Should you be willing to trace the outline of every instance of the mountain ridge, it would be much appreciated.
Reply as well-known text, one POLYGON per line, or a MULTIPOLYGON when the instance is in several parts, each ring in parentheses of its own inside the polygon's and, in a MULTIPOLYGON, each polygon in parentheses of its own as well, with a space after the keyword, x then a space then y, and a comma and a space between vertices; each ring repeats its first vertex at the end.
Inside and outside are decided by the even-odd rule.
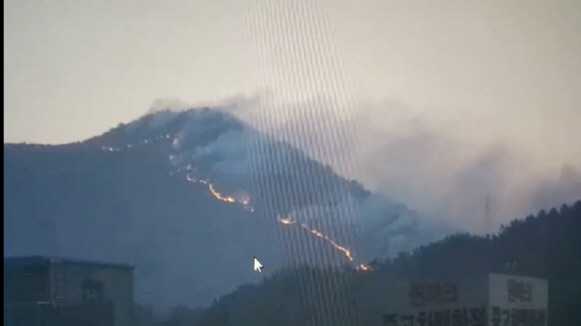
POLYGON ((148 114, 128 124, 122 124, 101 135, 80 142, 54 146, 5 144, 5 254, 54 254, 109 259, 118 258, 137 262, 138 298, 147 302, 163 296, 173 296, 166 304, 201 304, 243 282, 252 281, 254 275, 247 273, 244 257, 261 257, 261 261, 267 261, 270 271, 286 264, 305 263, 361 266, 366 260, 384 255, 399 241, 409 248, 414 242, 425 241, 426 232, 418 229, 419 218, 406 206, 373 194, 355 181, 342 178, 330 168, 310 159, 298 149, 260 133, 227 112, 206 108, 178 112, 162 111, 148 114), (180 253, 189 253, 194 261, 202 261, 223 270, 218 272, 183 261, 180 253), (162 280, 157 287, 148 285, 155 279, 162 280), (207 280, 196 285, 193 279, 207 280), (283 223, 289 216, 294 223, 283 223), (364 238, 355 229, 364 230, 364 238))
MULTIPOLYGON (((578 325, 581 321, 581 262, 578 258, 581 254, 581 239, 578 235, 581 225, 581 199, 570 205, 564 204, 558 209, 542 210, 523 219, 516 219, 493 235, 476 236, 465 233, 455 234, 417 248, 412 253, 403 253, 392 259, 380 260, 373 263, 374 269, 367 274, 333 268, 320 268, 304 266, 284 270, 270 276, 258 285, 246 284, 223 296, 204 309, 181 307, 173 309, 165 325, 225 325, 230 324, 253 325, 342 325, 348 320, 363 326, 381 324, 384 315, 408 299, 391 297, 384 292, 396 290, 399 282, 426 280, 464 280, 469 281, 489 273, 509 274, 547 279, 549 285, 547 318, 546 325, 578 325), (316 286, 325 281, 328 286, 323 288, 316 286), (328 293, 340 293, 333 297, 328 293)), ((513 315, 503 318, 506 323, 518 318, 513 315)), ((418 317, 418 324, 423 324, 418 317)))

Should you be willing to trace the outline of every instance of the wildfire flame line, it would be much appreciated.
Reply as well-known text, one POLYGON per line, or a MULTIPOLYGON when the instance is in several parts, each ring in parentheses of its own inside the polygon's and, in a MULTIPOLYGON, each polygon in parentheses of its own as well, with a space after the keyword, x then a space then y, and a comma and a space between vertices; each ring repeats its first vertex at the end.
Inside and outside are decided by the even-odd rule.
POLYGON ((166 135, 162 135, 154 138, 148 139, 144 139, 136 143, 131 143, 127 144, 123 147, 117 147, 101 146, 101 149, 105 151, 116 152, 120 152, 126 150, 126 149, 135 147, 141 144, 145 145, 150 144, 156 141, 171 138, 171 135, 167 134, 166 135))
MULTIPOLYGON (((350 261, 354 261, 354 257, 352 253, 349 249, 345 247, 340 245, 323 233, 317 230, 310 227, 304 223, 300 223, 300 226, 309 232, 325 240, 329 243, 336 249, 342 252, 346 257, 350 261)), ((284 218, 279 216, 277 219, 281 224, 286 225, 291 225, 297 223, 293 218, 288 217, 284 218)), ((361 264, 356 267, 357 271, 358 270, 366 271, 371 269, 370 265, 361 264)))
MULTIPOLYGON (((300 226, 316 236, 325 240, 331 244, 336 250, 342 251, 349 261, 353 261, 354 259, 352 254, 350 250, 338 244, 332 239, 320 231, 311 228, 304 223, 300 223, 300 226)), ((279 222, 285 225, 288 225, 296 223, 295 219, 289 218, 284 218, 278 217, 279 222)))
MULTIPOLYGON (((249 199, 242 200, 238 200, 234 197, 226 196, 222 194, 216 190, 214 185, 210 183, 206 180, 200 179, 196 179, 188 174, 186 176, 188 181, 193 182, 201 183, 207 185, 210 192, 216 199, 226 202, 231 203, 239 203, 245 206, 245 207, 249 207, 251 211, 254 211, 252 207, 249 204, 249 199)), ((355 261, 352 252, 346 247, 340 245, 326 235, 320 231, 309 227, 309 226, 304 223, 300 223, 301 227, 306 230, 310 233, 326 241, 332 245, 336 249, 342 252, 350 262, 355 261)), ((292 218, 288 217, 284 218, 279 216, 277 219, 281 224, 286 225, 292 225, 298 222, 292 218)), ((359 270, 369 270, 370 268, 368 265, 361 264, 356 268, 359 270)))
MULTIPOLYGON (((237 199, 233 197, 224 195, 217 190, 214 185, 206 180, 193 178, 190 174, 186 174, 186 177, 189 182, 206 184, 210 193, 217 199, 229 203, 237 203, 242 205, 247 209, 254 213, 254 209, 250 204, 250 199, 237 199)), ((343 253, 350 262, 355 261, 352 252, 347 248, 340 245, 320 231, 309 227, 309 226, 304 223, 300 223, 299 225, 310 233, 328 242, 333 247, 343 253)), ((114 147, 102 146, 101 149, 106 151, 115 152, 120 152, 137 146, 141 144, 152 144, 154 141, 172 138, 169 134, 150 139, 145 139, 133 144, 126 144, 125 147, 114 147)), ((284 218, 279 216, 277 219, 282 225, 291 225, 297 223, 297 221, 289 217, 284 218)), ((360 264, 356 269, 365 271, 371 269, 369 265, 360 264)), ((174 138, 172 144, 175 148, 179 143, 178 138, 174 138)), ((173 172, 169 175, 173 175, 184 170, 184 168, 181 168, 173 172)), ((174 160, 174 155, 170 156, 170 160, 174 160)), ((188 166, 185 170, 190 170, 192 166, 188 166)))
POLYGON ((210 193, 217 199, 229 203, 238 203, 242 205, 247 209, 249 209, 252 213, 254 210, 254 208, 250 206, 250 200, 246 198, 244 199, 237 199, 233 197, 224 195, 217 190, 214 185, 206 180, 193 178, 191 175, 187 174, 186 177, 188 181, 195 183, 201 183, 207 185, 210 193))
POLYGON ((231 203, 236 203, 236 199, 232 198, 234 197, 224 196, 220 193, 214 188, 213 184, 208 184, 208 187, 213 196, 220 200, 231 203))

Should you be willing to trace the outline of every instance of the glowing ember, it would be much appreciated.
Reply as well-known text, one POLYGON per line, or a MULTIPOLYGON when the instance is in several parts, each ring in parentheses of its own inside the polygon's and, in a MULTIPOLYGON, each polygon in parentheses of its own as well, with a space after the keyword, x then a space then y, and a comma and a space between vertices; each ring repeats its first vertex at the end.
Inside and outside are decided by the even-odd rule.
MULTIPOLYGON (((254 209, 251 205, 251 200, 249 197, 237 198, 223 194, 217 190, 215 186, 206 180, 201 179, 197 179, 186 173, 186 177, 189 182, 200 183, 208 186, 209 192, 217 199, 229 203, 242 205, 246 209, 254 213, 254 209)), ((310 233, 326 241, 333 247, 343 253, 349 261, 355 261, 351 251, 347 248, 338 244, 332 239, 319 230, 313 229, 303 223, 299 223, 300 227, 306 230, 310 233)), ((172 139, 172 135, 167 134, 151 139, 145 139, 133 144, 127 144, 122 148, 103 146, 101 148, 106 151, 113 152, 118 152, 135 147, 140 144, 151 144, 158 140, 167 139, 172 139)), ((293 217, 279 217, 276 218, 281 224, 289 226, 298 223, 293 217)), ((355 268, 358 270, 365 271, 371 270, 371 266, 361 264, 355 268)), ((192 165, 188 165, 187 167, 179 169, 170 173, 170 175, 183 171, 184 169, 190 171, 194 169, 192 165)), ((174 147, 179 145, 179 141, 177 138, 173 138, 172 144, 174 147)), ((173 161, 176 157, 172 154, 169 159, 173 161)))
POLYGON ((367 271, 371 270, 371 266, 362 264, 361 263, 358 267, 357 265, 357 270, 366 271, 367 271))
MULTIPOLYGON (((353 262, 354 258, 350 250, 336 243, 336 242, 320 231, 311 228, 305 224, 301 222, 300 226, 316 236, 325 240, 329 243, 336 249, 344 253, 348 260, 353 262)), ((277 219, 280 223, 284 225, 288 225, 295 224, 297 221, 289 217, 283 218, 279 216, 277 219)))
POLYGON ((135 147, 140 144, 151 144, 157 141, 166 139, 170 138, 170 135, 164 135, 149 139, 144 139, 132 144, 133 143, 127 144, 123 148, 104 146, 102 146, 101 149, 106 151, 115 152, 120 152, 126 149, 135 147))
POLYGON ((278 218, 277 216, 278 221, 285 225, 290 225, 296 223, 296 221, 291 218, 283 218, 279 216, 278 218))

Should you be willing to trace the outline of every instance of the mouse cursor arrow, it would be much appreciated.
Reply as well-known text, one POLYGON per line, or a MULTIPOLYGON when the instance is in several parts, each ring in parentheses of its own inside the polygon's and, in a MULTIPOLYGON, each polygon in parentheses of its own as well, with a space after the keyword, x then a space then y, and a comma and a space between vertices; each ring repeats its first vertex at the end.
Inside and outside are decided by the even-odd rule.
POLYGON ((263 267, 261 263, 258 261, 256 257, 254 257, 254 271, 261 272, 262 272, 263 267))

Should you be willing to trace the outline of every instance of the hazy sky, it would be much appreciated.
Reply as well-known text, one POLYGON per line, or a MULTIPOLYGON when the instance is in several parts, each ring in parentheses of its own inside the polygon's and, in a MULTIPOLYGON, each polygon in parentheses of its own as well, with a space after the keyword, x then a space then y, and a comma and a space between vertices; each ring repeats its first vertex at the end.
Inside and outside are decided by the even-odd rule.
POLYGON ((485 197, 492 193, 496 223, 581 198, 581 1, 491 1, 283 0, 273 1, 117 0, 88 1, 66 0, 5 0, 4 142, 59 143, 82 140, 143 115, 155 103, 167 103, 168 99, 179 99, 188 103, 213 103, 228 98, 240 107, 259 106, 254 121, 259 129, 268 129, 301 147, 317 159, 329 163, 346 176, 359 179, 367 187, 406 203, 422 214, 446 220, 474 231, 482 231, 485 197), (350 122, 357 122, 354 132, 345 132, 350 122), (282 125, 266 125, 276 118, 282 125), (350 162, 351 169, 341 167, 342 162, 350 162), (328 123, 323 133, 320 122, 328 123), (346 114, 354 119, 340 120, 346 114))
POLYGON ((331 71, 330 78, 335 78, 337 67, 321 68, 330 56, 340 63, 349 91, 365 99, 394 98, 416 108, 427 108, 444 116, 452 116, 461 110, 477 115, 494 116, 509 120, 515 131, 543 134, 547 142, 572 136, 580 119, 581 91, 581 6, 578 1, 496 1, 468 2, 339 0, 320 2, 317 6, 296 4, 302 1, 144 1, 7 0, 4 4, 5 69, 4 130, 5 142, 19 141, 59 143, 84 139, 143 114, 155 98, 174 97, 191 102, 208 101, 242 92, 251 93, 261 86, 293 89, 289 77, 296 72, 296 66, 320 65, 312 76, 299 77, 329 84, 323 72, 331 71), (313 42, 328 43, 314 57, 323 58, 322 64, 305 59, 304 53, 314 51, 313 42), (286 47, 305 51, 275 51, 286 47), (267 57, 257 62, 256 53, 267 57), (321 23, 329 24, 329 29, 321 28, 321 23))
POLYGON ((360 179, 371 189, 382 190, 422 211, 434 211, 434 205, 445 205, 442 215, 465 216, 465 212, 480 206, 487 191, 504 197, 507 217, 581 197, 581 1, 387 1, 383 0, 177 1, 95 1, 57 0, 52 1, 10 0, 5 2, 5 64, 4 135, 6 142, 61 143, 86 139, 145 114, 156 99, 179 99, 188 103, 210 103, 234 96, 233 102, 254 106, 251 96, 266 88, 273 90, 277 100, 260 106, 259 115, 303 123, 310 114, 317 116, 310 130, 309 145, 301 146, 317 158, 335 164, 345 157, 358 166, 343 174, 360 179), (348 127, 346 123, 326 118, 323 114, 337 114, 341 108, 358 123, 359 130, 345 136, 321 135, 317 122, 329 120, 328 125, 348 127), (343 146, 351 135, 357 136, 360 143, 351 143, 357 154, 343 146), (337 144, 325 154, 321 152, 332 140, 337 144), (328 96, 323 102, 313 99, 328 96))

